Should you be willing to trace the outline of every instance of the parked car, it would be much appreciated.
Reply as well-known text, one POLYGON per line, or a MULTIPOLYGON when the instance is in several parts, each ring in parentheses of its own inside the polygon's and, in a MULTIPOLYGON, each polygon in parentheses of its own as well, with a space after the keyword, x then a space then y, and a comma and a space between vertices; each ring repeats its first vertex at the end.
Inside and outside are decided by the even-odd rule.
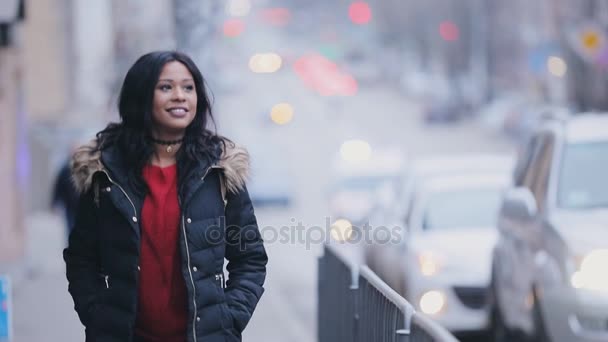
POLYGON ((485 307, 487 290, 490 282, 490 256, 497 234, 495 221, 504 189, 510 184, 509 172, 488 172, 434 177, 428 178, 416 184, 406 222, 406 227, 401 243, 378 246, 372 269, 392 287, 401 294, 420 311, 432 317, 449 330, 456 333, 485 331, 489 318, 485 307))
POLYGON ((540 341, 566 342, 581 341, 608 341, 608 115, 582 114, 563 120, 547 120, 533 135, 518 161, 514 176, 514 187, 506 192, 498 219, 499 237, 493 252, 492 277, 489 306, 494 341, 510 341, 522 335, 540 341))
POLYGON ((422 158, 413 161, 405 173, 401 187, 402 187, 398 193, 401 196, 395 201, 391 210, 386 216, 391 217, 392 221, 402 221, 409 209, 409 206, 413 196, 413 191, 416 184, 433 177, 463 174, 492 172, 507 173, 511 172, 514 166, 514 157, 507 154, 481 153, 469 153, 465 154, 441 155, 422 158))
POLYGON ((360 228, 369 221, 374 211, 379 211, 381 206, 392 204, 384 198, 392 196, 391 194, 386 194, 386 189, 398 189, 403 173, 404 158, 402 152, 397 149, 388 148, 375 150, 371 155, 369 160, 357 161, 349 161, 337 156, 332 164, 331 178, 328 190, 328 203, 330 215, 333 221, 341 219, 347 221, 356 228, 360 228))

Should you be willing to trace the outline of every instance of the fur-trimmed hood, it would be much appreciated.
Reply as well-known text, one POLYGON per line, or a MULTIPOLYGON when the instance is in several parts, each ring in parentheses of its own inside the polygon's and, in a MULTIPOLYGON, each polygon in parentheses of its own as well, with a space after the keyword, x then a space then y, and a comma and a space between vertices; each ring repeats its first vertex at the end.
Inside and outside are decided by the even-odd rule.
MULTIPOLYGON (((236 193, 243 189, 249 176, 250 162, 249 154, 245 148, 239 145, 230 142, 226 142, 226 147, 223 151, 219 161, 211 167, 222 169, 224 177, 226 188, 229 192, 236 193)), ((97 172, 105 170, 101 156, 101 151, 95 151, 97 146, 97 140, 95 139, 89 143, 79 147, 73 155, 70 164, 73 182, 78 192, 83 193, 89 190, 92 184, 93 179, 93 175, 97 172)))

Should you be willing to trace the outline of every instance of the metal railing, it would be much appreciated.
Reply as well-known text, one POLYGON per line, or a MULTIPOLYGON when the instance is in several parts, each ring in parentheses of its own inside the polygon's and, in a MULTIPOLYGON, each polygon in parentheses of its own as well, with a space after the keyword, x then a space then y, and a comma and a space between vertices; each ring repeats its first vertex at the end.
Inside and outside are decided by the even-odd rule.
POLYGON ((412 305, 380 279, 375 273, 365 266, 360 266, 344 257, 333 247, 326 245, 324 249, 324 255, 319 259, 318 288, 318 342, 373 342, 377 341, 390 342, 457 342, 456 338, 435 322, 420 314, 416 313, 412 305))

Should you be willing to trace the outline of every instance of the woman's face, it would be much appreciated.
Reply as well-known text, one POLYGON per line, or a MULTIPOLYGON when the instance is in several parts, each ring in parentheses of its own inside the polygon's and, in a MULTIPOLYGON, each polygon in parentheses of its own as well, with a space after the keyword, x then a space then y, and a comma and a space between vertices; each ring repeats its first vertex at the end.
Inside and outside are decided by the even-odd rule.
POLYGON ((154 133, 161 139, 165 136, 173 136, 183 134, 185 130, 193 120, 195 118, 197 105, 197 95, 193 78, 186 66, 175 60, 164 65, 154 91, 153 108, 154 133))

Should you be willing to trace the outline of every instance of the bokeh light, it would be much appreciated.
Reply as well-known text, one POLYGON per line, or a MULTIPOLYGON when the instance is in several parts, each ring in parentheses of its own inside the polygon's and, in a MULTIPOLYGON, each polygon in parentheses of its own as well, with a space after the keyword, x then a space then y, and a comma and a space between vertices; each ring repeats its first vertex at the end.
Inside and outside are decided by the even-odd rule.
POLYGON ((245 25, 242 20, 238 19, 229 19, 224 22, 223 29, 224 36, 233 38, 238 36, 242 34, 245 28, 245 25))
POLYGON ((292 121, 294 113, 293 107, 287 103, 280 103, 272 107, 271 114, 271 118, 273 122, 279 125, 284 125, 292 121))
POLYGON ((251 9, 251 5, 250 0, 229 0, 226 5, 226 14, 230 16, 239 17, 243 17, 248 15, 251 9))
POLYGON ((445 305, 445 296, 439 291, 429 291, 424 293, 420 300, 420 304, 419 305, 421 310, 426 314, 431 315, 435 315, 441 312, 445 305))
POLYGON ((282 58, 278 54, 274 53, 264 53, 262 54, 256 54, 250 58, 249 65, 250 70, 256 73, 272 73, 277 71, 281 68, 282 64, 282 58))
POLYGON ((338 69, 338 65, 320 54, 310 54, 299 58, 294 64, 294 70, 305 84, 322 96, 352 96, 356 94, 358 90, 358 84, 352 75, 338 69))
POLYGON ((366 2, 362 1, 357 1, 352 3, 349 7, 349 17, 352 22, 356 24, 361 25, 368 24, 372 17, 372 13, 370 7, 366 2))
POLYGON ((589 30, 582 33, 581 38, 582 43, 584 48, 591 50, 596 50, 600 47, 601 43, 601 37, 599 33, 593 30, 589 30))
POLYGON ((338 219, 332 224, 330 232, 331 236, 334 240, 342 242, 350 240, 353 234, 352 225, 348 220, 344 219, 338 219))
POLYGON ((460 34, 459 29, 457 25, 450 21, 445 21, 440 24, 439 28, 439 32, 442 38, 446 41, 452 42, 458 40, 460 34))
POLYGON ((340 154, 342 159, 348 162, 358 162, 369 161, 371 157, 372 149, 370 145, 367 141, 358 139, 352 139, 344 142, 340 149, 340 154))
POLYGON ((265 23, 275 26, 284 26, 288 24, 291 19, 291 13, 289 9, 285 8, 268 8, 260 11, 259 14, 259 18, 265 23))
POLYGON ((548 58, 547 63, 547 68, 549 72, 553 75, 558 77, 562 77, 566 74, 567 70, 567 65, 565 61, 561 58, 556 56, 552 56, 548 58))

